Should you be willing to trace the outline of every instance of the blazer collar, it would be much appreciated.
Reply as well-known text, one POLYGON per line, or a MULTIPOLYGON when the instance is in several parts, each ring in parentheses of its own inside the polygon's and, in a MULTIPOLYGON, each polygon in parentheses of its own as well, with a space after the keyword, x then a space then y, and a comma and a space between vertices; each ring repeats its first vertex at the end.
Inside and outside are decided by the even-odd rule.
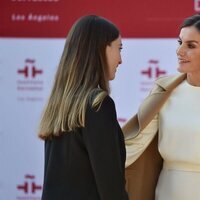
POLYGON ((186 78, 186 74, 178 74, 180 75, 172 76, 168 76, 157 79, 156 84, 157 86, 145 100, 140 105, 138 113, 128 121, 122 129, 127 140, 128 139, 137 136, 152 120, 160 110, 163 105, 170 95, 174 88, 178 85, 186 78))
POLYGON ((180 74, 173 76, 168 76, 160 78, 156 80, 156 84, 163 88, 164 90, 169 91, 167 90, 172 90, 185 79, 186 79, 186 75, 187 76, 184 72, 184 74, 180 74))
POLYGON ((158 86, 156 90, 154 91, 144 100, 139 109, 138 116, 139 123, 140 127, 140 130, 143 130, 150 122, 160 110, 163 105, 170 95, 174 88, 175 88, 186 78, 186 74, 178 74, 180 75, 172 76, 168 76, 160 78, 156 81, 156 83, 158 86))

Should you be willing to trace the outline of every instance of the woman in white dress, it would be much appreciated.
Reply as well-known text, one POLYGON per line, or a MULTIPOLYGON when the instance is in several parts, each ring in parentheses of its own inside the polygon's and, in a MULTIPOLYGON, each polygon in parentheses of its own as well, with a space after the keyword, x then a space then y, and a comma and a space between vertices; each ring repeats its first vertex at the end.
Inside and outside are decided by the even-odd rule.
POLYGON ((148 97, 142 103, 137 114, 124 125, 123 130, 126 140, 127 159, 126 166, 126 171, 127 187, 130 200, 200 200, 200 14, 185 19, 181 27, 178 41, 179 45, 177 49, 178 65, 178 70, 181 74, 171 77, 164 77, 160 78, 156 81, 155 86, 148 97))

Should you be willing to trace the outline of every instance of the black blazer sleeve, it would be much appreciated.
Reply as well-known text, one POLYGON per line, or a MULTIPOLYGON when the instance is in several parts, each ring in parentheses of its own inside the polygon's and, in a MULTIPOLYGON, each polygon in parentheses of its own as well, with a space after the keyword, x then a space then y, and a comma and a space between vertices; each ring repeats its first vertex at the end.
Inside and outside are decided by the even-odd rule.
POLYGON ((108 95, 104 100, 99 110, 89 107, 86 113, 86 124, 83 130, 83 136, 84 140, 91 164, 99 195, 101 200, 124 200, 128 199, 125 189, 124 167, 123 169, 124 164, 121 157, 121 153, 120 144, 124 144, 123 137, 119 136, 120 132, 119 131, 119 126, 116 115, 115 106, 113 101, 108 95))

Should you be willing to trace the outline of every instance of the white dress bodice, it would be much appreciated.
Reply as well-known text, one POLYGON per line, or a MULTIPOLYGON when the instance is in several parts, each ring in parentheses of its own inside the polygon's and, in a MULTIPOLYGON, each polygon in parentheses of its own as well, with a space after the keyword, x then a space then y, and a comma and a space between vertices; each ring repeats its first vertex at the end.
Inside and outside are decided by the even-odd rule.
POLYGON ((200 87, 195 87, 188 84, 187 81, 184 81, 173 91, 169 98, 165 103, 159 113, 159 141, 158 145, 159 151, 164 161, 164 166, 160 175, 156 190, 156 200, 200 200, 200 130, 200 87))

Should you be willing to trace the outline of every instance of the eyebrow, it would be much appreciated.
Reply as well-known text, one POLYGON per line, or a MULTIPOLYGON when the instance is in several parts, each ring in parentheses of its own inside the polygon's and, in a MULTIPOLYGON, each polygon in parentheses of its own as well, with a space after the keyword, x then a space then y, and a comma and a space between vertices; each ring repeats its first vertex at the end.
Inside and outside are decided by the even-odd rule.
MULTIPOLYGON (((191 42, 196 43, 200 43, 200 41, 193 40, 189 40, 185 42, 188 43, 193 43, 191 42)), ((178 39, 182 41, 180 37, 178 39)))

